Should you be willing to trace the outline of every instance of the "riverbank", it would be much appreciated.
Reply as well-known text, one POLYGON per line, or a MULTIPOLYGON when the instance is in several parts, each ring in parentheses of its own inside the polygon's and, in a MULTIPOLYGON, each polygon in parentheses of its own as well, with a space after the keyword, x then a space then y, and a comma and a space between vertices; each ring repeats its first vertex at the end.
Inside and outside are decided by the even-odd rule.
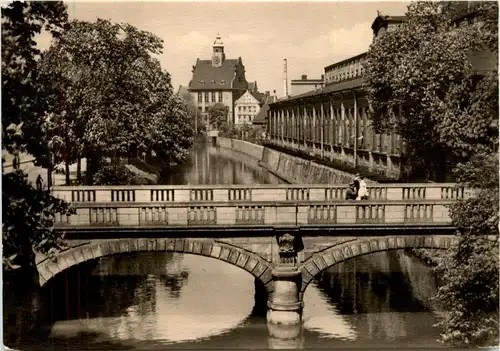
MULTIPOLYGON (((354 174, 332 168, 315 162, 311 160, 307 160, 260 145, 258 145, 241 140, 217 137, 217 146, 237 151, 248 155, 258 160, 260 166, 291 184, 347 184, 352 181, 354 174)), ((374 183, 375 181, 367 179, 367 183, 374 183)))
POLYGON ((407 252, 424 262, 428 265, 432 267, 436 267, 442 260, 445 253, 444 251, 438 250, 425 249, 417 248, 412 248, 414 249, 409 249, 407 252))
MULTIPOLYGON (((39 174, 42 177, 43 183, 47 185, 48 176, 47 169, 34 165, 35 158, 29 154, 20 154, 20 160, 19 169, 26 173, 28 177, 28 181, 34 184, 39 174)), ((52 174, 52 183, 54 186, 66 184, 66 178, 64 172, 64 164, 58 164, 52 174)), ((5 161, 3 168, 3 174, 9 173, 14 171, 13 164, 14 155, 2 150, 2 156, 5 161)), ((70 177, 71 182, 77 180, 77 164, 76 163, 69 165, 70 177)), ((81 163, 81 170, 83 176, 87 168, 87 163, 85 158, 82 158, 81 163)))

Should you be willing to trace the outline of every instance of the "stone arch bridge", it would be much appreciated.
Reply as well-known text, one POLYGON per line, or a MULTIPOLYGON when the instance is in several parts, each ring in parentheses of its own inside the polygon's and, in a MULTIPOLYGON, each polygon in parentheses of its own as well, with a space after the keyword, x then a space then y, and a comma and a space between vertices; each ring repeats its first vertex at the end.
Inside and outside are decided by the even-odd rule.
POLYGON ((302 299, 307 286, 319 272, 337 263, 372 252, 411 248, 427 248, 448 249, 452 243, 455 229, 452 225, 448 207, 456 201, 470 196, 468 192, 454 184, 375 184, 368 187, 369 201, 346 201, 344 185, 281 185, 172 186, 53 187, 53 195, 70 202, 76 213, 70 216, 60 216, 55 219, 55 229, 64 232, 71 248, 51 258, 38 257, 37 263, 42 287, 59 273, 83 262, 106 256, 129 252, 152 251, 167 251, 201 255, 224 261, 245 270, 264 285, 269 297, 267 315, 269 325, 300 325, 303 304, 302 299))
MULTIPOLYGON (((71 241, 71 247, 52 257, 40 258, 36 264, 39 272, 40 286, 44 286, 56 275, 68 269, 84 262, 112 255, 139 252, 174 252, 199 255, 223 261, 246 271, 262 283, 268 294, 273 293, 274 289, 272 271, 280 265, 279 255, 280 247, 275 237, 239 237, 212 239, 204 238, 135 238, 80 240, 71 241)), ((301 279, 299 299, 301 300, 307 287, 318 273, 338 263, 363 255, 381 251, 414 248, 448 249, 454 240, 452 235, 391 235, 389 236, 350 237, 295 236, 302 242, 303 249, 298 253, 297 267, 301 274, 301 279)))

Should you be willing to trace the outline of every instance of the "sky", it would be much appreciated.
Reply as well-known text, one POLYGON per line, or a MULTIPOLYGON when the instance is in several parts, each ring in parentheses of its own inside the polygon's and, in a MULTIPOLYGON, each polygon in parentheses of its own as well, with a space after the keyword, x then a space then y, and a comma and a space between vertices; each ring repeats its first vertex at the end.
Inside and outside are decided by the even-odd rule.
POLYGON ((409 2, 398 1, 388 2, 331 1, 315 2, 251 2, 247 1, 231 2, 163 2, 115 1, 111 2, 83 1, 67 1, 70 19, 94 21, 98 18, 108 19, 114 22, 126 22, 140 29, 154 33, 164 41, 163 54, 158 57, 164 70, 171 74, 174 91, 178 90, 179 85, 188 85, 196 59, 211 59, 213 41, 219 32, 225 45, 226 58, 231 59, 241 57, 245 67, 247 81, 256 81, 260 92, 276 90, 278 96, 284 96, 283 69, 283 58, 288 60, 288 80, 299 79, 302 74, 306 74, 311 78, 320 78, 325 66, 361 53, 367 50, 372 40, 371 25, 379 10, 383 15, 404 15, 409 2))

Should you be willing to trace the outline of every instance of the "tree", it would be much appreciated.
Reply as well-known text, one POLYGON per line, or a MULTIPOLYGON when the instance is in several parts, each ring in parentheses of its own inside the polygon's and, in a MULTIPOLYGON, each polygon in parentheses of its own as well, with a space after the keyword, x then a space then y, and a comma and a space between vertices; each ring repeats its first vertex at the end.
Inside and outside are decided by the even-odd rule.
POLYGON ((23 2, 15 1, 2 8, 2 126, 2 148, 15 155, 23 152, 27 152, 35 157, 35 164, 50 168, 52 163, 50 149, 51 143, 47 136, 47 129, 43 100, 39 95, 37 89, 37 65, 40 55, 35 38, 44 30, 49 32, 56 41, 60 36, 67 24, 66 6, 61 2, 23 2))
POLYGON ((222 130, 228 127, 228 119, 229 107, 221 103, 216 103, 208 108, 208 124, 214 128, 218 130, 222 130))
MULTIPOLYGON (((61 2, 31 2, 25 3, 15 1, 2 8, 2 125, 2 149, 14 154, 21 152, 27 152, 34 156, 37 164, 46 165, 50 163, 50 143, 47 142, 46 115, 45 107, 37 89, 39 51, 36 47, 35 36, 45 29, 57 40, 65 28, 67 19, 66 6, 61 2)), ((36 189, 28 182, 25 174, 21 170, 3 176, 3 189, 2 193, 3 203, 3 271, 10 273, 13 268, 34 268, 34 249, 43 253, 49 253, 52 249, 57 250, 61 245, 60 235, 53 231, 53 221, 55 216, 69 213, 68 205, 62 201, 36 189)))
POLYGON ((193 97, 189 92, 184 92, 179 94, 179 97, 186 101, 188 114, 192 122, 192 127, 195 132, 195 134, 199 134, 206 131, 206 126, 202 119, 193 97))
POLYGON ((439 288, 436 299, 448 313, 439 324, 443 331, 442 336, 443 341, 454 346, 463 347, 487 346, 498 345, 499 339, 499 249, 498 245, 499 231, 499 194, 498 153, 478 155, 457 167, 457 177, 461 186, 475 189, 475 195, 471 198, 458 201, 449 208, 452 220, 458 231, 457 235, 458 243, 447 252, 436 269, 442 278, 443 283, 439 288))
POLYGON ((136 155, 139 151, 144 152, 154 151, 170 159, 178 160, 185 156, 185 149, 191 146, 193 131, 185 125, 189 120, 185 102, 175 97, 172 91, 170 75, 161 69, 160 62, 152 56, 161 53, 163 45, 161 39, 151 33, 139 30, 128 24, 117 24, 100 19, 93 23, 73 21, 69 30, 65 32, 60 43, 51 47, 45 57, 44 64, 47 81, 54 81, 51 102, 53 111, 66 121, 66 129, 62 127, 57 130, 63 150, 62 154, 69 159, 87 157, 89 180, 102 164, 102 156, 136 155), (63 94, 65 97, 62 111, 58 97, 63 94), (73 133, 68 134, 68 128, 73 133))
POLYGON ((34 255, 33 250, 47 255, 65 247, 61 234, 56 232, 53 227, 55 215, 64 217, 74 212, 65 201, 55 198, 45 191, 38 191, 27 181, 27 175, 20 171, 3 175, 2 207, 3 227, 2 233, 3 243, 3 270, 7 271, 18 268, 24 265, 34 266, 34 255))
POLYGON ((436 160, 452 160, 456 166, 454 173, 460 186, 475 190, 473 196, 449 206, 453 223, 458 229, 457 235, 458 243, 447 252, 436 268, 443 281, 436 298, 448 312, 438 325, 442 328, 442 342, 456 346, 490 346, 498 343, 498 297, 499 281, 498 238, 498 154, 495 150, 499 138, 493 127, 498 121, 498 78, 496 72, 477 72, 471 63, 478 52, 487 52, 496 63, 498 59, 498 6, 496 2, 483 2, 476 5, 476 23, 457 27, 455 19, 463 14, 464 7, 454 2, 415 2, 408 7, 407 21, 393 31, 387 32, 370 47, 366 69, 369 98, 373 108, 371 119, 377 131, 388 131, 395 127, 408 143, 408 162, 435 171, 443 170, 444 162, 437 164, 436 160))
POLYGON ((498 36, 495 15, 498 7, 496 2, 485 2, 480 6, 477 16, 480 20, 471 25, 456 27, 453 22, 457 17, 456 4, 447 2, 415 2, 408 6, 407 20, 395 29, 376 39, 369 49, 366 66, 366 82, 372 110, 370 117, 377 132, 391 132, 394 127, 407 143, 406 155, 408 162, 414 167, 420 167, 435 173, 444 173, 446 164, 437 160, 460 161, 478 152, 490 152, 498 140, 496 133, 492 133, 489 127, 498 116, 497 101, 498 78, 496 73, 478 77, 469 60, 471 53, 488 49, 492 55, 498 55, 495 46, 498 36))

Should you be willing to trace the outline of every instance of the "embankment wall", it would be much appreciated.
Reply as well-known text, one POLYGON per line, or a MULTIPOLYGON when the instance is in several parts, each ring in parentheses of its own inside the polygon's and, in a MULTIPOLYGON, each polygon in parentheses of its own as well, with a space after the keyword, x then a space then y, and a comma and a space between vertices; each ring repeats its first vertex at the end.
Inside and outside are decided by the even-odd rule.
MULTIPOLYGON (((220 147, 234 150, 248 155, 259 160, 259 165, 274 174, 290 183, 299 184, 347 184, 351 182, 353 178, 353 174, 328 167, 317 163, 313 161, 304 159, 281 152, 270 148, 240 140, 218 137, 217 144, 220 147)), ((367 179, 367 183, 374 183, 368 179, 367 179)))

